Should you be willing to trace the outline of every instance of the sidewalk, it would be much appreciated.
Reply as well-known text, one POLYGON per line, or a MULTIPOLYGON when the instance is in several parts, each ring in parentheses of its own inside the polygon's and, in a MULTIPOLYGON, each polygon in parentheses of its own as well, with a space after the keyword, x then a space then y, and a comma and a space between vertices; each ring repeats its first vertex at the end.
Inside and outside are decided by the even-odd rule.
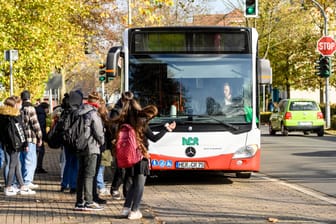
MULTIPOLYGON (((66 223, 75 224, 85 223, 96 224, 141 223, 147 224, 152 223, 157 223, 152 213, 151 213, 146 205, 142 204, 141 209, 144 217, 140 220, 136 220, 132 221, 119 216, 124 201, 112 200, 110 195, 103 198, 108 200, 104 210, 100 211, 75 211, 74 208, 76 195, 68 192, 64 193, 60 192, 60 172, 59 159, 60 149, 48 149, 47 147, 44 160, 44 168, 49 172, 46 174, 36 174, 34 183, 39 185, 36 195, 28 196, 19 195, 15 196, 5 196, 2 190, 0 194, 0 219, 2 224, 37 224, 41 223, 56 224, 66 223)), ((1 178, 1 185, 3 186, 3 179, 1 178)))

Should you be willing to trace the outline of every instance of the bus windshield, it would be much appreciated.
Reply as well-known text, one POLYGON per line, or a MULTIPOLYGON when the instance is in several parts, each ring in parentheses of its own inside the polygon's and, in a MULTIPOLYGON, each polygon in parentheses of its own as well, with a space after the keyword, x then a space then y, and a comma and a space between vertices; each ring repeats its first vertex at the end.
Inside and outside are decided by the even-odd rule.
POLYGON ((251 123, 252 87, 252 58, 251 54, 145 54, 144 53, 130 55, 129 62, 129 90, 133 92, 142 105, 154 104, 159 108, 159 114, 151 123, 161 122, 164 120, 174 118, 174 120, 187 120, 194 123, 207 124, 212 123, 216 124, 220 123, 231 124, 244 124, 251 123), (230 95, 227 100, 225 95, 230 95))

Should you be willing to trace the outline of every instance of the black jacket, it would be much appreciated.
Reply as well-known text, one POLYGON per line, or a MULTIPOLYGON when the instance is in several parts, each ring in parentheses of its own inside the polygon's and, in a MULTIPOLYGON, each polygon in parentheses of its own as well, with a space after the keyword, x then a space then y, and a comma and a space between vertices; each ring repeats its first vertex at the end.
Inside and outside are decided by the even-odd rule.
MULTIPOLYGON (((6 139, 7 134, 4 132, 7 132, 6 128, 8 124, 10 119, 14 119, 17 123, 20 123, 23 128, 24 126, 24 125, 20 111, 20 109, 4 105, 5 106, 0 106, 0 127, 3 127, 1 128, 0 129, 0 141, 3 145, 4 146, 6 151, 9 152, 15 151, 15 149, 9 147, 7 143, 9 142, 9 139, 6 139)), ((26 142, 24 146, 27 146, 27 142, 26 142)), ((24 148, 20 149, 23 150, 23 149, 24 148)))
POLYGON ((44 108, 40 105, 36 107, 36 111, 38 119, 42 133, 42 138, 45 142, 47 136, 46 129, 46 121, 47 115, 44 108))

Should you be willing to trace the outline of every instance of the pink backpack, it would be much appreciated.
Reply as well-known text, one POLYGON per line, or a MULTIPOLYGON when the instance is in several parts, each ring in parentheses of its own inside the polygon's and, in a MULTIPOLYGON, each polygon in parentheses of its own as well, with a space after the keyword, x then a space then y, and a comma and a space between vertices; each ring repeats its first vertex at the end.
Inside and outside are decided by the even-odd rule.
POLYGON ((138 162, 143 158, 142 154, 138 146, 135 130, 134 129, 131 125, 127 124, 122 124, 119 130, 119 132, 117 138, 115 147, 116 151, 116 154, 117 164, 119 168, 127 168, 131 167, 138 162))

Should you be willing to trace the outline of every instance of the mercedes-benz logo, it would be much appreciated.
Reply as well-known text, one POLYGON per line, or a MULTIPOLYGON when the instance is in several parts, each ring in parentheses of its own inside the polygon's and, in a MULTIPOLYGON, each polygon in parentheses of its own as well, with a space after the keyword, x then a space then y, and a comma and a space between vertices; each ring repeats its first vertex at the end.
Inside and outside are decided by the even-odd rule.
POLYGON ((190 157, 194 157, 196 153, 196 149, 192 147, 187 147, 189 148, 186 148, 185 152, 186 156, 190 157))

